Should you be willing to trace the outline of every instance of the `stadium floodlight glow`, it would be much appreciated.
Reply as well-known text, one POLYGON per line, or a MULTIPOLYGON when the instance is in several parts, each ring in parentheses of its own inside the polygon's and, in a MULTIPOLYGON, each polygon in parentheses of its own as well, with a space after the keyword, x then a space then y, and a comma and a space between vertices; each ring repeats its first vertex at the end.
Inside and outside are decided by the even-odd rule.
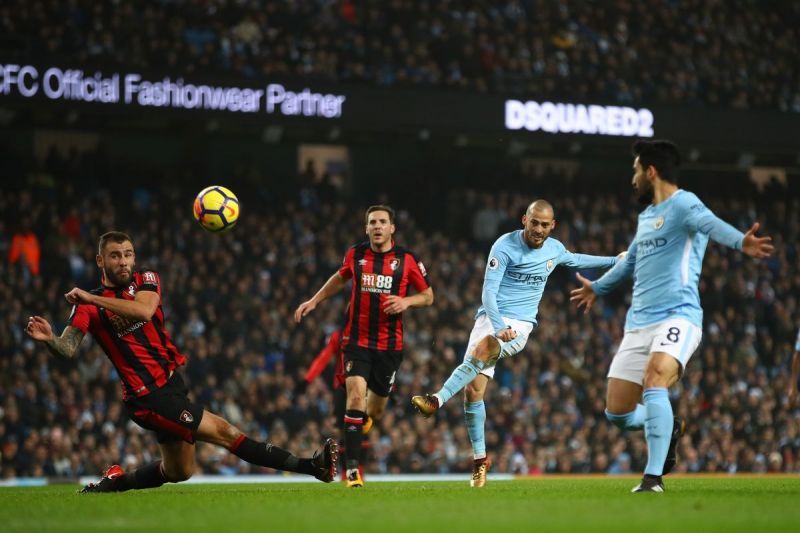
POLYGON ((593 105, 511 100, 506 100, 505 105, 505 128, 511 130, 541 131, 556 134, 561 133, 595 135, 653 137, 654 114, 647 108, 634 109, 630 107, 593 105))

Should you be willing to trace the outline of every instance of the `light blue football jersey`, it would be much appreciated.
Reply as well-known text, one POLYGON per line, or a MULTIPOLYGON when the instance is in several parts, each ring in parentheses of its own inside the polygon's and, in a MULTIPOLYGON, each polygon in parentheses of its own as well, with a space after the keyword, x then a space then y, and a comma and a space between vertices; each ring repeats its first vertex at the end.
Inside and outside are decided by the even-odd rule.
POLYGON ((716 242, 741 251, 743 233, 715 216, 695 194, 680 189, 658 205, 650 205, 639 215, 636 235, 629 248, 627 257, 591 285, 597 295, 607 294, 624 279, 633 274, 633 293, 631 305, 627 314, 625 329, 632 330, 673 318, 684 318, 701 328, 703 315, 698 289, 698 284, 704 256, 709 237, 716 242))
POLYGON ((559 241, 553 238, 546 239, 540 248, 532 248, 525 242, 522 229, 502 235, 492 246, 486 266, 482 296, 482 305, 476 313, 476 318, 486 313, 496 332, 507 327, 501 317, 512 318, 537 324, 538 307, 547 281, 556 266, 563 265, 579 269, 584 268, 607 268, 616 264, 616 257, 604 257, 572 253, 559 241))

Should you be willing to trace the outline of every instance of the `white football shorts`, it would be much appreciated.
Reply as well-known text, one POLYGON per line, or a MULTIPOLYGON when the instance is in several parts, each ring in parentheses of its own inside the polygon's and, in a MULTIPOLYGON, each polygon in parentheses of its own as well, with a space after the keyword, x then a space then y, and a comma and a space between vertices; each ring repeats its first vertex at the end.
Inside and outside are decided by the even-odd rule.
POLYGON ((621 379, 643 385, 645 372, 651 353, 656 352, 666 353, 675 358, 681 366, 682 371, 699 345, 702 337, 702 329, 682 318, 676 318, 657 323, 640 329, 626 331, 616 354, 612 360, 607 377, 621 379))
MULTIPOLYGON (((533 323, 512 318, 502 317, 502 320, 515 331, 517 332, 517 336, 512 340, 507 342, 499 341, 501 345, 501 352, 498 360, 503 358, 512 356, 520 352, 525 346, 529 336, 533 329, 533 323)), ((468 345, 464 358, 473 353, 476 345, 486 336, 494 336, 495 332, 493 325, 486 314, 483 314, 476 319, 474 327, 470 334, 468 345)), ((492 379, 496 367, 492 366, 484 369, 481 373, 492 379)))

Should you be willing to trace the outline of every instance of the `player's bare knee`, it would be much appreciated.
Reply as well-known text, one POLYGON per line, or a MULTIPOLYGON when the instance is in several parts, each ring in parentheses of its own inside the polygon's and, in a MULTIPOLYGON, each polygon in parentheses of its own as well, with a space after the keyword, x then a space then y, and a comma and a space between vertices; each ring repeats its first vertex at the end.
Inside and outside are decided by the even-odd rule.
POLYGON ((217 425, 217 429, 218 437, 223 445, 227 448, 230 448, 243 433, 235 426, 221 418, 217 425))
POLYGON ((347 398, 346 407, 347 409, 364 410, 366 409, 366 401, 365 396, 359 392, 353 392, 348 394, 347 398))
POLYGON ((488 362, 498 357, 500 352, 501 347, 499 342, 495 336, 487 335, 477 344, 473 356, 477 359, 484 362, 488 362))
POLYGON ((190 479, 194 473, 195 469, 194 463, 177 466, 169 469, 165 469, 165 477, 169 482, 178 483, 190 479))
POLYGON ((673 364, 662 362, 659 364, 649 364, 646 369, 644 380, 644 387, 649 388, 658 387, 663 388, 667 388, 671 386, 677 378, 679 370, 676 366, 680 367, 675 360, 673 364))

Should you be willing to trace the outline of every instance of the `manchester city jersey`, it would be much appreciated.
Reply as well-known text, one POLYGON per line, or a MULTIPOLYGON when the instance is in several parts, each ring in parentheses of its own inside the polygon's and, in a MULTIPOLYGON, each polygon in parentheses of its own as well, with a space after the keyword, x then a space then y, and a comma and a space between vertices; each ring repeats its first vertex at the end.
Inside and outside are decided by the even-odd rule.
POLYGON ((584 268, 608 268, 616 263, 616 257, 603 257, 572 253, 559 241, 553 238, 546 239, 540 248, 532 248, 525 242, 522 229, 502 235, 492 246, 486 268, 482 297, 482 306, 477 310, 476 317, 487 314, 496 332, 506 327, 501 317, 511 318, 536 323, 538 308, 547 280, 557 265, 563 265, 579 269, 584 268))
POLYGON ((679 189, 668 198, 657 205, 650 205, 639 215, 637 231, 626 258, 591 285, 597 295, 607 294, 625 278, 633 274, 633 291, 632 302, 627 315, 625 329, 632 330, 672 318, 685 318, 698 327, 702 327, 702 311, 698 289, 698 284, 703 260, 709 237, 715 241, 735 249, 741 249, 744 234, 717 217, 693 193, 679 189))

